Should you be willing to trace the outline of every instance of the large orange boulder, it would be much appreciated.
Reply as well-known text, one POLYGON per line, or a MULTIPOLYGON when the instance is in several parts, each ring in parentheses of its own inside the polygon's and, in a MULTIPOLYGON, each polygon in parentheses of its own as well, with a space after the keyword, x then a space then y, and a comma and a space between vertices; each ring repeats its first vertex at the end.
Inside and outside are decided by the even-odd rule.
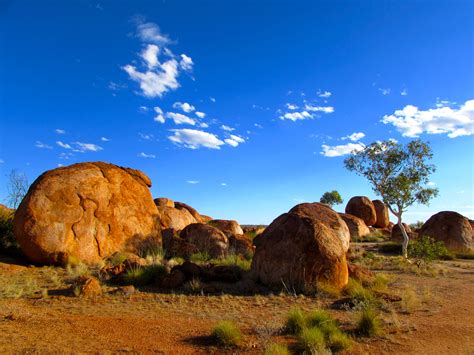
POLYGON ((374 225, 373 226, 377 228, 385 228, 389 227, 390 222, 389 215, 389 210, 388 208, 384 202, 380 200, 373 200, 372 202, 375 209, 376 215, 376 221, 374 225))
POLYGON ((442 211, 429 218, 421 228, 419 232, 419 236, 428 236, 438 241, 443 241, 447 248, 453 251, 469 252, 474 251, 473 231, 469 219, 456 212, 450 211, 442 211))
POLYGON ((194 218, 196 221, 197 222, 201 223, 203 222, 202 217, 197 210, 190 206, 184 203, 180 202, 175 202, 175 208, 179 209, 180 210, 185 210, 189 212, 194 218))
POLYGON ((207 223, 217 228, 227 234, 231 234, 238 235, 244 234, 244 233, 241 227, 237 221, 233 220, 225 220, 215 219, 208 222, 207 223))
POLYGON ((371 200, 364 196, 355 196, 350 199, 345 209, 345 213, 361 218, 367 226, 373 226, 376 222, 377 218, 375 208, 371 200))
MULTIPOLYGON (((390 240, 396 242, 402 242, 404 238, 401 230, 398 224, 395 224, 392 229, 391 233, 390 240)), ((417 233, 413 231, 412 231, 411 227, 407 224, 403 223, 402 224, 410 240, 418 238, 417 237, 417 233)))
POLYGON ((157 209, 160 218, 161 228, 164 229, 171 229, 182 230, 187 226, 198 221, 194 218, 188 210, 184 209, 178 209, 173 207, 165 206, 158 206, 157 209))
POLYGON ((174 201, 168 198, 162 197, 158 198, 155 198, 154 201, 157 207, 175 207, 175 205, 174 201))
POLYGON ((370 233, 369 227, 366 226, 364 221, 361 219, 352 215, 348 214, 340 213, 341 218, 342 218, 348 227, 349 228, 350 236, 352 240, 356 240, 361 239, 369 235, 370 233))
POLYGON ((141 171, 101 162, 76 164, 51 170, 44 173, 32 184, 27 194, 16 211, 14 219, 14 233, 25 255, 33 262, 47 264, 65 263, 72 258, 87 263, 94 263, 118 251, 126 250, 135 252, 148 242, 161 242, 157 221, 158 213, 149 190, 151 180, 141 171))
POLYGON ((348 281, 348 271, 346 259, 346 254, 350 237, 348 227, 338 214, 326 205, 318 203, 306 203, 295 206, 287 213, 281 215, 270 224, 261 235, 252 262, 252 270, 256 277, 263 283, 271 286, 284 287, 301 291, 312 289, 320 282, 327 283, 339 288, 344 287, 348 281))
POLYGON ((181 240, 195 247, 195 251, 201 253, 207 253, 212 258, 221 258, 226 256, 229 248, 229 241, 225 234, 218 229, 206 224, 199 223, 195 223, 189 225, 181 231, 179 236, 181 240))

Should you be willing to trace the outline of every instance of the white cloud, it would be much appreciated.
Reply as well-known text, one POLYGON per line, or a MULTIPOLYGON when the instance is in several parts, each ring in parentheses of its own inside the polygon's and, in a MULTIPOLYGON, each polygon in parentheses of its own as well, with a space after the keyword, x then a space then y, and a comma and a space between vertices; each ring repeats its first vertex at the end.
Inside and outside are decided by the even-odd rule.
POLYGON ((68 144, 61 141, 56 141, 56 144, 61 147, 65 149, 72 149, 71 145, 68 144))
POLYGON ((433 187, 436 186, 436 183, 431 181, 427 183, 427 186, 433 187))
POLYGON ((254 126, 261 129, 263 128, 263 126, 257 123, 254 123, 254 126))
POLYGON ((157 115, 154 117, 154 121, 162 123, 165 123, 165 120, 162 109, 160 107, 156 106, 155 105, 154 110, 157 115))
POLYGON ((206 117, 206 114, 203 112, 196 111, 195 113, 197 117, 201 118, 202 119, 206 117))
POLYGON ((146 64, 150 70, 155 67, 159 64, 158 56, 160 50, 158 46, 153 44, 149 44, 142 52, 141 55, 142 59, 146 62, 146 64))
POLYGON ((144 113, 149 111, 149 108, 146 106, 140 106, 139 109, 139 111, 144 113))
POLYGON ((447 134, 448 137, 453 138, 461 136, 466 136, 474 134, 474 100, 468 100, 458 108, 452 108, 448 106, 442 105, 436 108, 430 109, 424 111, 413 105, 406 105, 402 110, 397 110, 391 115, 385 115, 382 120, 383 123, 394 125, 401 134, 406 137, 418 137, 421 133, 432 134, 447 134))
POLYGON ((77 142, 72 143, 75 144, 76 148, 72 151, 84 153, 85 152, 97 152, 103 150, 103 148, 95 144, 89 143, 77 142))
POLYGON ((62 129, 55 129, 55 131, 57 134, 61 134, 61 135, 66 133, 66 131, 62 129))
POLYGON ((154 23, 150 22, 146 23, 140 22, 137 27, 137 33, 141 40, 145 42, 150 42, 160 44, 167 44, 171 42, 171 41, 167 35, 161 33, 160 28, 154 23))
POLYGON ((308 119, 313 118, 313 115, 306 111, 301 111, 303 112, 298 112, 286 113, 282 116, 279 118, 283 120, 286 119, 293 121, 308 119))
POLYGON ((152 158, 152 159, 156 158, 156 156, 152 154, 147 154, 143 152, 140 153, 136 156, 143 158, 152 158))
POLYGON ((364 149, 365 145, 362 143, 349 143, 345 145, 330 146, 326 145, 322 145, 323 150, 320 154, 324 155, 326 157, 336 157, 346 155, 351 153, 354 151, 359 151, 364 149))
POLYGON ((306 103, 305 108, 307 111, 318 112, 329 113, 333 113, 334 111, 334 107, 330 106, 312 106, 311 104, 307 104, 306 103))
POLYGON ((174 107, 172 108, 180 109, 185 112, 188 113, 189 113, 195 110, 195 108, 194 106, 190 104, 185 102, 183 103, 179 102, 175 102, 172 106, 174 107))
POLYGON ((214 149, 220 149, 221 145, 226 144, 215 135, 204 131, 189 129, 172 129, 173 135, 168 137, 173 143, 184 146, 191 149, 197 149, 203 147, 214 149))
POLYGON ((221 125, 221 127, 220 128, 226 131, 227 131, 231 132, 235 130, 235 129, 226 125, 221 125))
POLYGON ((199 126, 199 127, 204 128, 208 128, 209 126, 207 123, 203 122, 204 123, 200 123, 199 126))
POLYGON ((216 99, 214 97, 210 97, 210 101, 214 103, 216 102, 216 99))
POLYGON ((169 112, 166 115, 167 118, 171 118, 174 122, 176 124, 189 124, 194 126, 196 123, 197 122, 193 119, 185 115, 179 113, 169 112))
POLYGON ((110 141, 110 139, 106 137, 101 137, 100 140, 104 142, 106 142, 110 141))
POLYGON ((286 103, 286 107, 290 110, 295 110, 299 108, 298 106, 294 104, 286 103))
POLYGON ((404 88, 400 93, 401 96, 407 96, 408 94, 407 90, 404 88))
POLYGON ((73 153, 69 152, 64 152, 60 153, 58 157, 60 158, 58 159, 69 160, 72 156, 73 158, 73 153))
POLYGON ((378 88, 378 89, 381 93, 381 94, 385 96, 390 94, 391 90, 390 88, 378 88))
POLYGON ((139 132, 138 135, 139 135, 141 139, 147 140, 151 140, 155 137, 154 136, 153 134, 146 134, 139 132))
POLYGON ((186 182, 189 184, 198 184, 199 182, 200 181, 192 180, 187 180, 186 182))
POLYGON ((180 66, 183 70, 188 71, 192 71, 194 63, 193 64, 192 58, 184 54, 181 54, 180 66))
POLYGON ((365 134, 362 132, 355 132, 352 134, 341 138, 342 140, 346 140, 348 139, 355 142, 360 140, 361 139, 365 137, 365 134))
POLYGON ((223 186, 227 186, 227 183, 224 182, 219 185, 223 186))
POLYGON ((230 138, 225 139, 224 142, 229 145, 230 145, 233 147, 237 147, 240 143, 244 143, 245 141, 242 137, 234 135, 230 135, 230 138))
POLYGON ((58 162, 57 167, 63 167, 64 165, 60 163, 59 164, 58 162))
POLYGON ((46 144, 41 142, 42 141, 36 141, 35 145, 37 148, 46 149, 52 149, 52 147, 46 144))
POLYGON ((324 92, 318 91, 317 94, 319 97, 324 98, 329 98, 332 94, 331 92, 327 91, 322 91, 324 92))

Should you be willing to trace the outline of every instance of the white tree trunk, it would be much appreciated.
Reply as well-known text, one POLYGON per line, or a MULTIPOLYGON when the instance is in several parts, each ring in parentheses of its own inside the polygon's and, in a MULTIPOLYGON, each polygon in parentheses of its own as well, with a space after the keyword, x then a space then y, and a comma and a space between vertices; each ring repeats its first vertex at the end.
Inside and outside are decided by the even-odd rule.
POLYGON ((407 247, 408 249, 409 238, 407 233, 402 223, 401 215, 398 215, 398 223, 397 223, 401 231, 403 236, 402 249, 402 253, 405 258, 408 259, 408 254, 407 247))

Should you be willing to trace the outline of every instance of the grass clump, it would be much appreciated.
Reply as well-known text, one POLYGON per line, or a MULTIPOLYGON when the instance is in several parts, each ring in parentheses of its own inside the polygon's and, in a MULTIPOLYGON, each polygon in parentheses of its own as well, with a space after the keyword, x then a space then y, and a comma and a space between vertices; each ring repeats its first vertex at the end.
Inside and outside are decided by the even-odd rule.
POLYGON ((276 343, 271 343, 265 347, 264 355, 290 355, 290 352, 287 346, 285 345, 280 344, 276 343))
POLYGON ((157 279, 164 277, 166 273, 166 267, 162 265, 157 264, 153 264, 148 266, 131 268, 124 273, 123 279, 124 283, 128 285, 139 286, 144 286, 148 285, 152 283, 157 279))
POLYGON ((238 327, 236 326, 234 322, 230 321, 222 321, 218 323, 215 326, 212 331, 212 335, 219 344, 225 346, 237 346, 240 342, 242 340, 242 336, 240 331, 238 327))
POLYGON ((196 253, 191 255, 190 257, 190 261, 194 263, 205 263, 209 262, 212 258, 211 257, 208 253, 204 252, 199 252, 201 253, 196 253))
POLYGON ((304 313, 301 309, 297 308, 293 308, 288 314, 285 324, 285 329, 288 334, 296 335, 300 333, 302 330, 306 328, 306 318, 304 313))
POLYGON ((13 232, 13 221, 14 213, 7 211, 0 211, 0 251, 4 251, 17 254, 20 253, 20 248, 18 242, 17 242, 13 232))
POLYGON ((381 332, 381 327, 380 322, 378 316, 374 310, 370 307, 365 307, 360 313, 357 321, 356 332, 359 336, 366 337, 371 337, 379 335, 381 332))
POLYGON ((243 270, 244 271, 249 271, 251 266, 251 258, 249 259, 236 254, 230 254, 224 258, 220 259, 212 259, 208 262, 216 265, 235 266, 236 266, 243 270))
POLYGON ((299 334, 297 339, 299 348, 304 352, 307 352, 311 354, 319 354, 325 351, 326 345, 325 338, 323 332, 318 328, 315 327, 311 328, 307 328, 303 329, 301 333, 299 334))

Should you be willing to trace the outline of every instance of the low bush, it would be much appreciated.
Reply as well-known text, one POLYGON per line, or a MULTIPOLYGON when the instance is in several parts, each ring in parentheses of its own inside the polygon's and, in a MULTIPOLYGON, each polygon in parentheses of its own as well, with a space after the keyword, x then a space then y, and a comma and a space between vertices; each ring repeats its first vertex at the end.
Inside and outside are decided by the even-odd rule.
POLYGON ((424 236, 416 240, 411 241, 408 245, 408 256, 411 258, 417 259, 428 263, 434 260, 449 260, 453 259, 453 255, 449 252, 444 243, 440 241, 436 241, 428 236, 424 236))
POLYGON ((12 253, 20 253, 20 248, 18 242, 17 242, 13 232, 13 219, 14 213, 0 211, 0 251, 12 253))
POLYGON ((380 322, 378 316, 374 310, 370 307, 366 307, 362 310, 361 310, 357 321, 356 332, 359 336, 366 337, 371 337, 379 335, 381 333, 381 329, 380 322))
POLYGON ((164 277, 166 273, 166 267, 158 264, 148 265, 148 266, 132 268, 126 271, 123 277, 123 282, 128 285, 139 286, 144 286, 148 285, 152 283, 157 279, 164 277))
POLYGON ((306 329, 306 318, 304 312, 300 309, 298 308, 294 308, 288 313, 287 318, 285 324, 285 329, 288 334, 296 335, 300 333, 305 327, 306 329))
POLYGON ((312 328, 307 328, 303 329, 301 333, 299 334, 297 339, 299 348, 305 353, 314 354, 320 354, 325 351, 326 347, 325 337, 323 333, 319 328, 314 327, 312 328))
POLYGON ((236 326, 234 322, 230 321, 222 321, 218 323, 215 326, 212 331, 212 336, 220 345, 227 346, 237 346, 240 342, 242 340, 242 336, 240 331, 238 327, 236 326))
POLYGON ((285 345, 275 343, 271 343, 265 347, 264 355, 290 355, 290 352, 287 346, 285 345))

